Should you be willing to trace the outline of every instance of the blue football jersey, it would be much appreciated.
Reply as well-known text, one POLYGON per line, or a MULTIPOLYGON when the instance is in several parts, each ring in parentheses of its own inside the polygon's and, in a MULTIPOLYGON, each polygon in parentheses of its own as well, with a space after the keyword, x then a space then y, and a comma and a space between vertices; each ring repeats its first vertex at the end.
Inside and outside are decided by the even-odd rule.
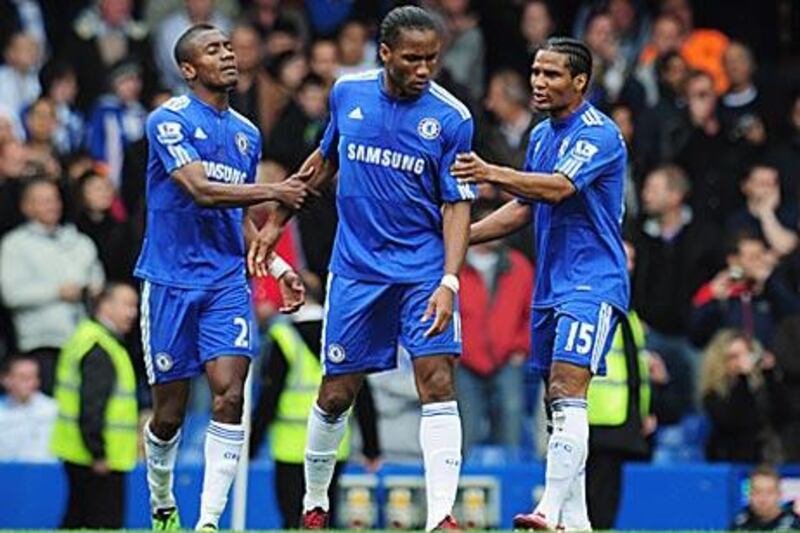
POLYGON ((145 128, 149 146, 146 183, 147 212, 145 236, 141 253, 134 272, 137 277, 157 283, 186 288, 217 288, 245 282, 243 220, 244 208, 212 208, 200 206, 169 174, 190 162, 200 161, 210 181, 228 184, 254 183, 261 150, 260 132, 250 121, 231 108, 221 112, 191 94, 170 99, 150 114, 145 128))
POLYGON ((560 173, 571 179, 577 190, 576 194, 557 204, 534 202, 532 214, 537 255, 537 271, 533 307, 551 307, 567 301, 583 300, 609 303, 623 311, 627 310, 629 299, 629 282, 621 233, 621 226, 624 213, 624 181, 627 152, 623 138, 613 121, 585 101, 575 112, 565 119, 542 121, 531 133, 526 159, 525 171, 547 173, 560 173))
POLYGON ((400 100, 391 97, 385 90, 382 68, 361 74, 341 77, 330 94, 330 120, 321 144, 321 149, 326 159, 337 161, 339 166, 337 205, 339 221, 330 268, 331 272, 353 279, 378 282, 413 283, 441 278, 444 267, 444 254, 441 204, 475 199, 475 187, 458 183, 449 170, 457 154, 470 151, 473 132, 473 121, 467 107, 433 81, 416 99, 400 100))

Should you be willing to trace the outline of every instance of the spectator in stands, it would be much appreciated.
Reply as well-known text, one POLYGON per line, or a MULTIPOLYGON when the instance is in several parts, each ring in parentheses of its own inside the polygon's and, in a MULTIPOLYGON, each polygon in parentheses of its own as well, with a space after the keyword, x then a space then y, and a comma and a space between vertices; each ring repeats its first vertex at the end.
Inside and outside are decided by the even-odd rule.
POLYGON ((495 163, 521 168, 524 163, 529 135, 538 120, 530 110, 529 105, 530 96, 527 84, 523 77, 513 70, 500 70, 492 75, 484 102, 484 107, 492 116, 483 121, 476 142, 478 151, 486 155, 487 159, 495 163))
POLYGON ((674 161, 677 151, 685 142, 685 138, 690 127, 685 111, 686 103, 686 84, 689 74, 688 65, 678 52, 668 52, 656 60, 655 69, 658 81, 658 103, 645 111, 640 120, 640 132, 637 150, 644 165, 644 171, 648 172, 658 166, 674 161))
POLYGON ((128 223, 117 220, 112 213, 112 207, 114 203, 114 188, 109 178, 99 174, 90 172, 80 178, 78 184, 78 200, 80 207, 76 221, 78 230, 91 238, 97 248, 100 260, 108 279, 114 281, 132 281, 133 262, 138 255, 132 231, 128 223))
POLYGON ((0 2, 0 49, 4 48, 13 35, 19 32, 25 32, 34 38, 43 56, 46 56, 51 42, 60 20, 57 15, 57 7, 52 3, 41 0, 6 0, 0 2))
POLYGON ((339 60, 337 44, 333 41, 328 39, 322 39, 312 42, 309 55, 309 67, 311 72, 324 80, 327 88, 331 88, 336 78, 339 67, 339 60))
POLYGON ((232 47, 236 55, 239 74, 237 86, 230 94, 230 106, 249 119, 254 123, 258 123, 259 85, 257 84, 258 71, 263 59, 259 34, 253 25, 239 24, 233 30, 230 35, 232 47))
POLYGON ((749 152, 733 145, 723 131, 718 112, 718 99, 715 93, 711 76, 703 71, 696 71, 689 76, 686 86, 687 107, 686 111, 689 127, 673 147, 672 152, 677 154, 674 160, 685 168, 692 180, 692 194, 690 201, 696 215, 706 221, 721 225, 742 203, 741 195, 738 187, 738 179, 743 169, 749 166, 749 152))
POLYGON ((485 43, 476 12, 472 9, 470 0, 437 0, 438 7, 444 16, 444 24, 446 31, 446 43, 440 59, 441 66, 448 71, 454 82, 468 89, 472 101, 479 101, 483 95, 485 84, 484 66, 485 60, 485 43))
POLYGON ((680 50, 682 44, 683 34, 680 21, 672 15, 662 14, 654 21, 650 41, 644 48, 638 59, 635 76, 644 89, 646 98, 646 105, 650 107, 655 106, 659 99, 659 86, 656 68, 657 59, 670 52, 676 52, 680 50))
POLYGON ((585 2, 576 15, 572 33, 580 38, 585 38, 588 31, 589 22, 593 15, 600 12, 606 12, 610 18, 614 32, 618 37, 620 52, 627 64, 634 65, 651 31, 651 21, 649 15, 642 2, 635 0, 595 0, 591 2, 585 2))
POLYGON ((24 112, 24 123, 26 134, 26 146, 29 152, 29 156, 39 165, 43 174, 57 183, 62 177, 63 169, 55 141, 55 136, 58 126, 58 119, 55 103, 45 97, 41 97, 31 104, 24 112))
POLYGON ((0 291, 6 305, 11 311, 20 350, 29 353, 39 361, 42 390, 47 394, 52 394, 56 357, 59 349, 73 332, 79 321, 85 314, 83 301, 86 295, 98 292, 104 281, 104 273, 95 246, 89 238, 77 231, 74 226, 61 224, 62 202, 57 187, 47 180, 37 179, 27 184, 22 194, 21 209, 29 222, 6 234, 0 245, 0 291))
POLYGON ((544 0, 527 0, 523 8, 522 15, 520 18, 520 30, 525 42, 525 63, 521 65, 520 72, 525 75, 529 74, 535 53, 547 40, 553 33, 555 29, 555 25, 548 2, 544 0))
POLYGON ((273 131, 264 151, 268 158, 280 164, 287 173, 292 169, 298 168, 319 143, 327 120, 327 100, 328 92, 323 79, 313 74, 309 74, 302 81, 295 96, 290 103, 284 110, 273 131))
POLYGON ((776 370, 774 355, 764 350, 759 342, 741 330, 721 329, 714 337, 705 351, 700 383, 700 394, 703 407, 710 419, 711 428, 706 447, 706 457, 709 461, 746 462, 752 463, 778 459, 775 447, 777 440, 772 430, 773 424, 779 421, 785 399, 785 393, 776 370))
POLYGON ((781 194, 781 183, 777 168, 766 164, 758 164, 750 168, 742 181, 741 188, 747 204, 728 218, 726 225, 726 233, 735 234, 747 231, 754 233, 766 241, 770 249, 779 258, 791 253, 797 247, 798 237, 797 233, 798 211, 795 201, 783 201, 781 194))
POLYGON ((6 396, 0 396, 0 425, 3 429, 0 433, 0 462, 20 461, 29 462, 47 462, 55 459, 49 448, 51 435, 58 411, 56 401, 40 392, 39 371, 37 360, 28 356, 12 356, 4 363, 0 381, 6 392, 6 396))
POLYGON ((268 58, 265 67, 259 75, 259 85, 258 89, 259 101, 259 124, 263 138, 269 138, 277 122, 297 91, 308 72, 307 60, 303 54, 293 51, 287 51, 275 56, 268 58))
POLYGON ((781 480, 779 472, 769 465, 761 465, 754 469, 749 475, 749 484, 748 507, 738 514, 728 529, 733 530, 758 531, 783 531, 800 529, 800 518, 793 511, 790 505, 784 504, 781 492, 781 480))
POLYGON ((363 21, 354 19, 347 22, 340 27, 337 39, 340 64, 337 73, 337 78, 343 75, 362 72, 376 67, 376 50, 374 44, 369 42, 369 30, 363 21))
POLYGON ((680 21, 683 29, 684 37, 681 49, 681 54, 692 68, 707 72, 712 76, 715 93, 719 95, 725 92, 728 88, 729 82, 723 68, 722 59, 729 43, 728 37, 716 29, 704 28, 694 28, 694 13, 689 0, 661 0, 660 13, 672 15, 680 21))
POLYGON ((768 121, 768 105, 765 101, 765 96, 755 83, 754 78, 756 66, 752 51, 744 43, 732 42, 728 47, 723 57, 723 66, 730 83, 728 90, 722 96, 720 100, 720 116, 723 128, 735 140, 742 139, 753 145, 763 145, 767 139, 766 125, 768 121))
POLYGON ((594 60, 594 71, 592 77, 595 82, 590 90, 589 98, 591 102, 603 109, 608 109, 611 103, 616 102, 622 91, 627 78, 628 64, 620 49, 619 36, 616 32, 612 19, 608 12, 598 12, 591 16, 587 22, 585 38, 587 44, 592 52, 594 60))
MULTIPOLYGON (((530 294, 532 290, 534 273, 532 265, 521 253, 507 247, 501 239, 469 247, 461 277, 461 310, 463 337, 463 352, 456 370, 457 392, 462 420, 465 455, 476 444, 495 444, 515 448, 521 445, 521 439, 524 396, 524 364, 530 352, 530 294)), ((476 219, 483 218, 502 205, 496 202, 482 201, 475 206, 476 219)))
POLYGON ((25 220, 20 208, 20 202, 21 194, 27 179, 37 174, 38 170, 34 163, 29 149, 18 140, 10 140, 0 144, 0 236, 17 226, 25 220))
POLYGON ((691 410, 693 403, 695 352, 688 339, 689 315, 691 308, 692 295, 718 268, 721 254, 716 251, 719 233, 711 227, 698 221, 685 202, 690 186, 687 176, 678 166, 665 166, 652 171, 645 179, 642 195, 643 210, 646 217, 633 236, 637 259, 632 282, 632 306, 649 328, 647 347, 663 356, 670 377, 668 401, 663 402, 664 412, 658 413, 663 424, 676 423, 682 415, 691 410))
POLYGON ((796 91, 789 102, 789 106, 785 113, 784 123, 777 129, 779 136, 771 147, 769 159, 774 162, 779 171, 782 183, 782 192, 784 197, 792 199, 797 198, 800 191, 800 175, 796 172, 800 167, 800 91, 796 91))
POLYGON ((131 144, 141 139, 144 135, 144 128, 147 112, 139 101, 142 90, 141 67, 133 60, 123 60, 113 66, 109 73, 109 93, 99 99, 90 116, 87 141, 90 154, 95 161, 103 164, 116 190, 121 186, 121 175, 125 149, 131 144))
POLYGON ((691 318, 690 334, 695 346, 703 347, 719 329, 726 328, 740 329, 769 348, 772 344, 775 327, 786 317, 800 312, 800 296, 791 289, 780 270, 776 270, 776 257, 768 248, 765 242, 755 233, 745 231, 731 237, 727 252, 727 267, 722 270, 700 289, 694 297, 691 318))
POLYGON ((41 94, 41 88, 38 78, 38 71, 40 56, 40 49, 34 37, 29 34, 18 32, 11 36, 3 52, 4 64, 0 66, 0 102, 10 110, 14 117, 18 117, 24 108, 32 103, 41 94))
POLYGON ((73 67, 68 63, 61 61, 51 61, 44 66, 40 74, 43 95, 52 101, 56 107, 56 114, 58 122, 54 136, 54 141, 58 154, 63 157, 75 153, 83 146, 85 135, 85 118, 74 106, 78 92, 77 78, 73 67))
POLYGON ((158 69, 161 85, 173 91, 183 91, 185 83, 176 63, 173 54, 175 44, 179 36, 189 27, 196 24, 211 24, 226 32, 230 31, 232 24, 230 20, 215 7, 215 0, 184 0, 181 8, 164 19, 154 28, 154 53, 155 63, 158 69))
POLYGON ((133 0, 95 0, 81 12, 73 22, 71 35, 63 55, 64 59, 74 65, 80 89, 76 105, 83 111, 89 111, 99 97, 105 90, 111 68, 125 58, 134 58, 141 65, 146 94, 151 93, 155 77, 148 30, 144 24, 132 18, 133 0))
POLYGON ((642 165, 637 154, 635 132, 636 127, 633 110, 627 104, 617 103, 611 109, 609 114, 619 129, 627 148, 628 157, 624 189, 625 193, 625 220, 635 220, 640 212, 639 198, 641 194, 643 180, 641 174, 642 165))
POLYGON ((124 524, 126 474, 136 466, 137 456, 138 409, 136 399, 136 377, 129 355, 124 345, 124 337, 133 327, 137 317, 138 295, 131 285, 110 283, 98 296, 93 317, 82 321, 59 355, 55 393, 59 414, 52 438, 52 451, 63 461, 69 487, 69 499, 61 527, 68 529, 94 528, 119 529, 124 524))

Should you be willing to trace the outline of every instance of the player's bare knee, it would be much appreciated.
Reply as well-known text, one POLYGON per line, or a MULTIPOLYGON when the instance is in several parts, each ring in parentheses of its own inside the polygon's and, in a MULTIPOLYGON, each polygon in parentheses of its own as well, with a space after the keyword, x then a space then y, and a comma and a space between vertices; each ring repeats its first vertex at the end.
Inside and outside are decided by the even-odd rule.
POLYGON ((226 423, 240 423, 243 405, 243 394, 240 388, 231 388, 223 393, 214 396, 212 404, 212 410, 215 420, 226 423))
POLYGON ((422 404, 450 401, 455 400, 455 388, 453 380, 453 376, 451 368, 444 366, 428 374, 419 382, 419 392, 420 400, 422 404))
POLYGON ((180 415, 173 413, 159 413, 155 412, 149 423, 150 431, 157 437, 162 440, 168 441, 176 434, 182 425, 183 419, 180 415))
POLYGON ((317 402, 318 406, 327 414, 333 416, 340 416, 348 410, 354 401, 354 394, 346 389, 332 389, 320 390, 319 396, 317 402))

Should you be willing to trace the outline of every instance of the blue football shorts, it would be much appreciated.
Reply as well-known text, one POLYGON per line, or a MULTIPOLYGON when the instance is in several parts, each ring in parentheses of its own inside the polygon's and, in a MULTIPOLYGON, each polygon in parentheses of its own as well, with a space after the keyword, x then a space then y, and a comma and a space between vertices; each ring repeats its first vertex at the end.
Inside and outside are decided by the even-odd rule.
POLYGON ((543 375, 548 375, 553 361, 561 361, 588 368, 594 374, 602 376, 606 371, 605 357, 611 347, 619 317, 619 310, 607 303, 576 301, 545 308, 533 307, 531 317, 531 352, 530 365, 533 370, 543 375))
POLYGON ((151 385, 195 377, 203 373, 205 362, 224 355, 239 355, 252 358, 255 351, 253 329, 254 323, 250 287, 245 283, 217 289, 186 289, 157 284, 146 280, 142 283, 142 295, 140 319, 143 350, 148 381, 151 385))
POLYGON ((434 321, 433 316, 425 324, 421 321, 430 297, 439 285, 439 280, 409 284, 379 283, 353 279, 330 273, 325 306, 325 317, 322 337, 323 369, 326 375, 339 375, 355 373, 371 373, 392 369, 397 366, 398 344, 406 349, 412 358, 434 355, 460 355, 462 346, 460 317, 456 297, 453 317, 443 333, 425 339, 424 334, 434 321))

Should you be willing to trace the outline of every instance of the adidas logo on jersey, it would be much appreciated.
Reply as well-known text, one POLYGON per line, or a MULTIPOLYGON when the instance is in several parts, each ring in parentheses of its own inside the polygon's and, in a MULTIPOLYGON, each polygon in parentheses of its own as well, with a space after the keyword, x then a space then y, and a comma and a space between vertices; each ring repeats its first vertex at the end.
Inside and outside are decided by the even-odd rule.
POLYGON ((200 140, 204 140, 208 138, 207 134, 198 126, 195 131, 194 134, 194 138, 200 140))
POLYGON ((348 114, 348 118, 356 120, 363 120, 364 116, 360 107, 356 107, 348 114))

